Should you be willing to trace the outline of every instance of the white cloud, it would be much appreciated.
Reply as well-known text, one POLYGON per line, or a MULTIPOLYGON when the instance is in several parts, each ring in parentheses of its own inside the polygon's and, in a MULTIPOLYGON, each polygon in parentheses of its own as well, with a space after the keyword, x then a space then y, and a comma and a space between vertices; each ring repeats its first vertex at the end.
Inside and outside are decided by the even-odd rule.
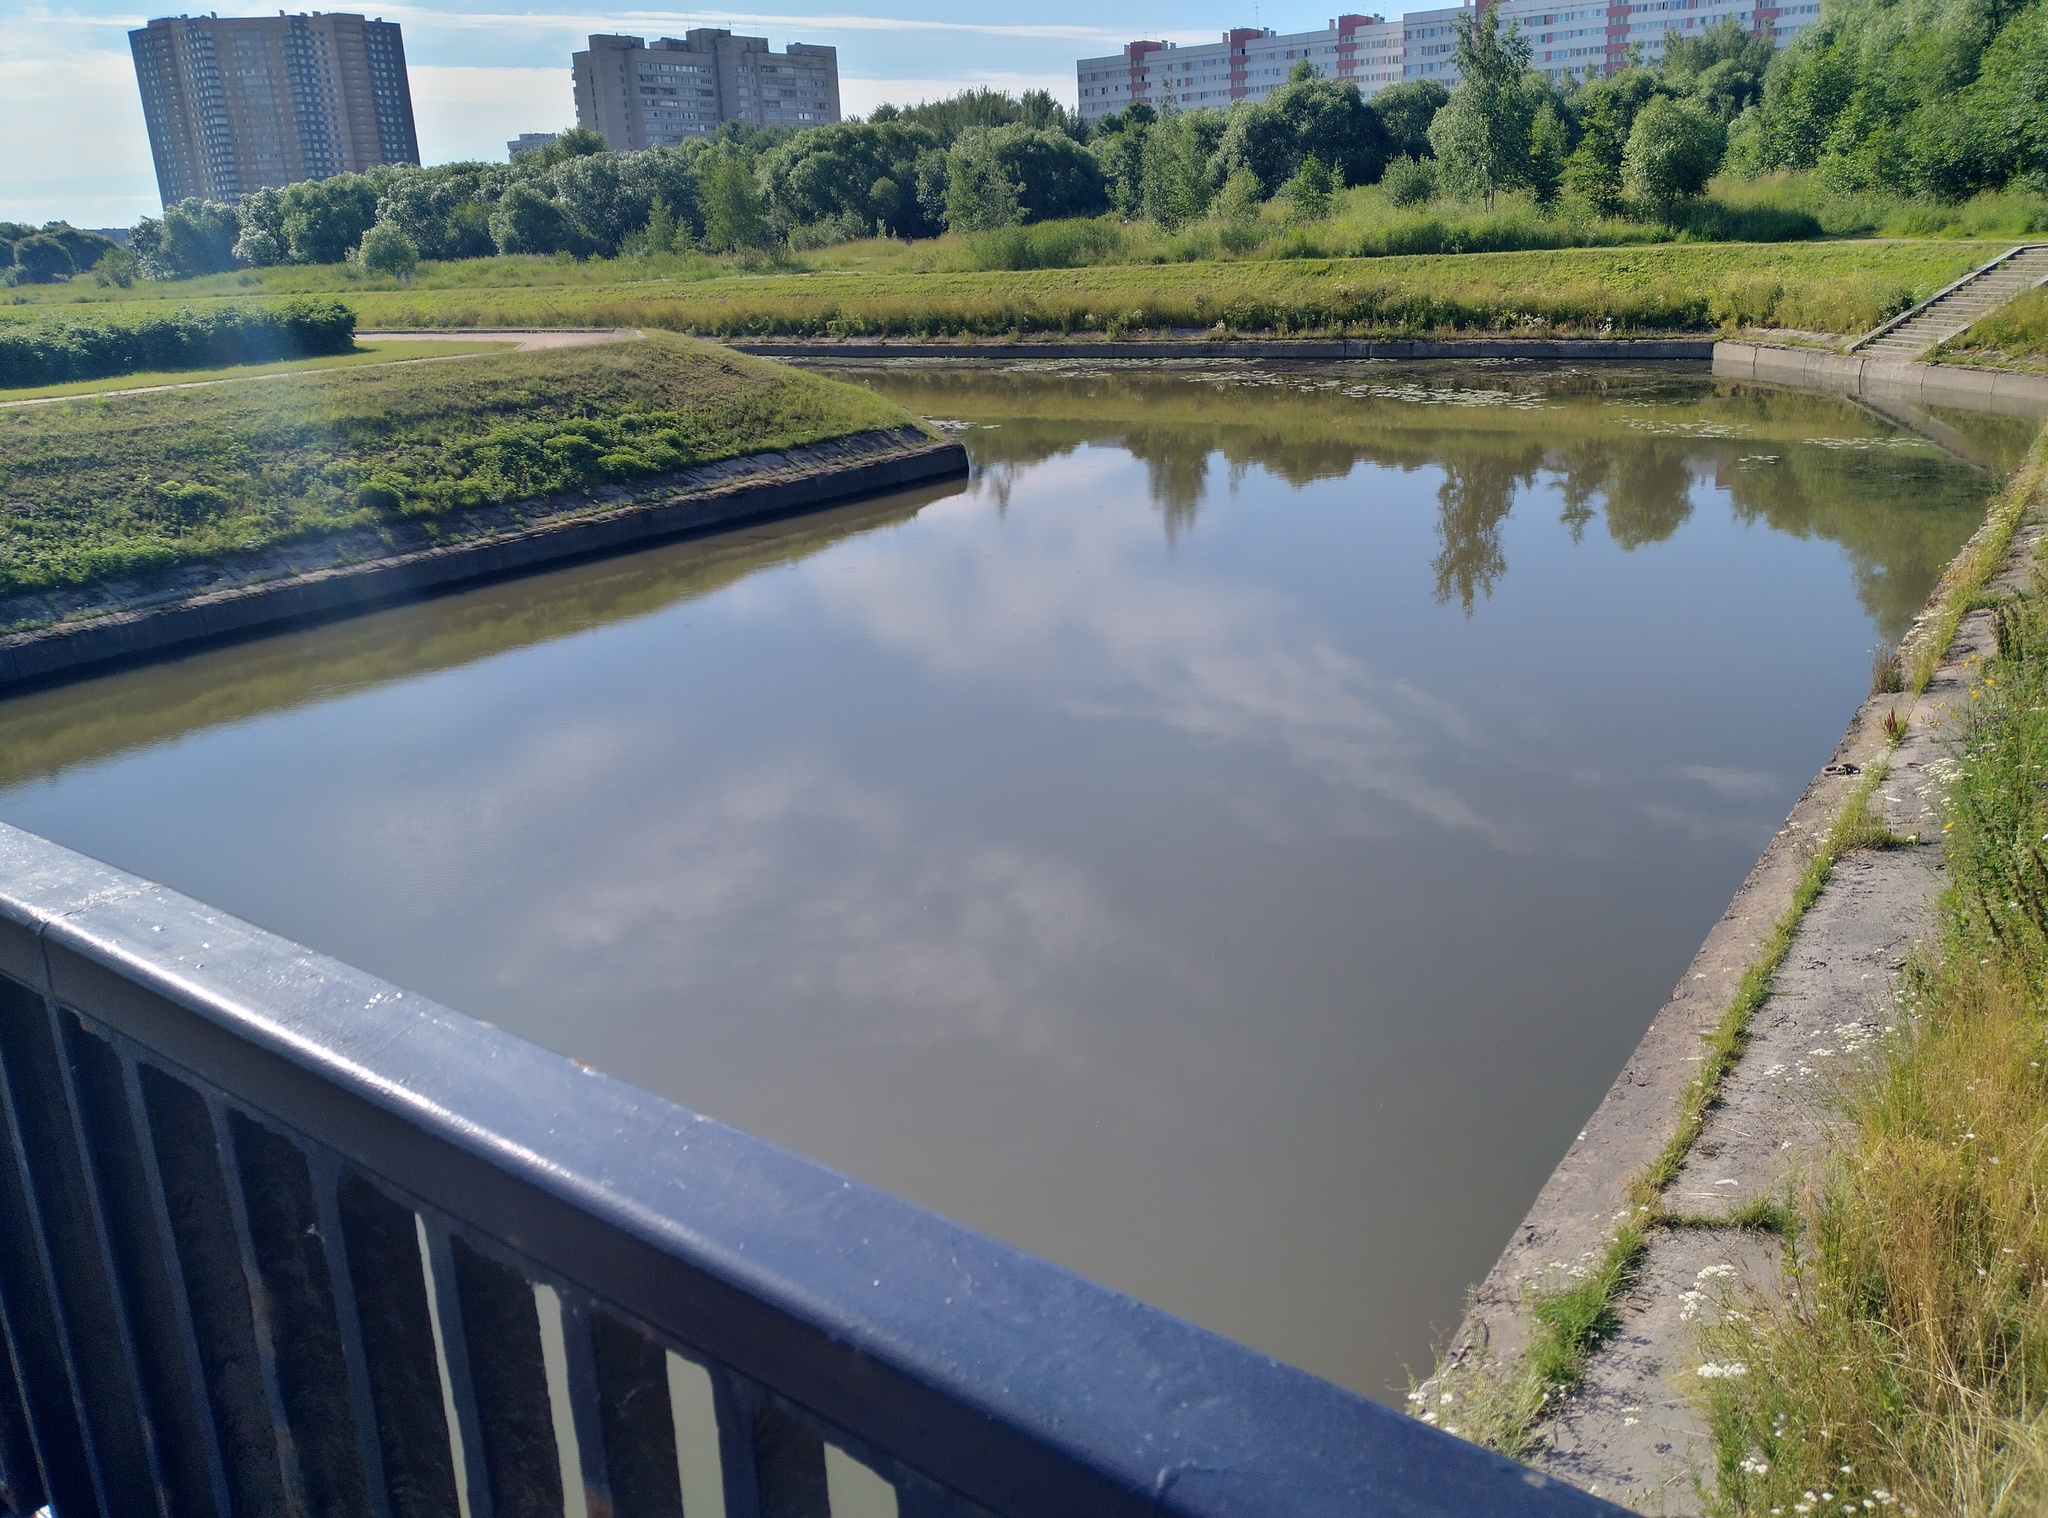
POLYGON ((471 67, 410 64, 408 68, 423 162, 432 163, 468 160, 504 161, 507 141, 524 132, 557 130, 575 121, 569 68, 471 67))
MULTIPOLYGON (((1145 559, 1157 527, 1137 515, 1020 510, 1017 497, 1005 521, 1000 569, 985 553, 977 500, 964 496, 926 508, 924 552, 907 555, 886 538, 841 546, 841 573, 817 585, 823 601, 873 643, 921 661, 943 678, 1024 688, 1077 717, 1158 722, 1212 744, 1277 744, 1296 764, 1344 793, 1377 797, 1447 828, 1474 831, 1500 847, 1517 845, 1443 777, 1441 760, 1477 741, 1468 720, 1451 703, 1380 674, 1341 648, 1295 604, 1255 585, 1185 570, 1156 572, 1145 559)), ((1094 449, 1038 466, 1024 486, 1038 500, 1078 499, 1124 456, 1094 449)), ((743 585, 734 594, 741 606, 758 593, 743 585)))
POLYGON ((124 225, 157 208, 154 173, 130 58, 126 51, 79 51, 74 43, 68 50, 53 54, 8 48, 14 56, 0 55, 0 137, 19 148, 0 157, 0 219, 37 223, 62 218, 84 226, 124 225))

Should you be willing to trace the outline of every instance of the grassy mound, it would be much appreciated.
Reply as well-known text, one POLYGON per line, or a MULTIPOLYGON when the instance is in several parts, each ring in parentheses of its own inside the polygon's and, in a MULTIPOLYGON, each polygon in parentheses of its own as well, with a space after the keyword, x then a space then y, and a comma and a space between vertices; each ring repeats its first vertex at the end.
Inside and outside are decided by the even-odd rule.
POLYGON ((319 534, 642 480, 690 465, 906 423, 908 415, 862 389, 670 335, 602 346, 480 356, 455 362, 316 372, 250 384, 66 401, 0 411, 0 597, 167 574, 179 568, 319 534))

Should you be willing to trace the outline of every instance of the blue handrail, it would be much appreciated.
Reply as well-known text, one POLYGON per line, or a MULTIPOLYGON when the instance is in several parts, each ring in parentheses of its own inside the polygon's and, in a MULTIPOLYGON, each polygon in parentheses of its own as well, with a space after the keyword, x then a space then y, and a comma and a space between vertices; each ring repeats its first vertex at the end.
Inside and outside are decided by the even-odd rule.
POLYGON ((913 1518, 1073 1518, 1077 1515, 1591 1514, 1619 1509, 869 1187, 169 891, 0 825, 0 1317, 14 1373, 0 1389, 0 1506, 82 1518, 361 1514, 373 1518, 678 1518, 828 1518, 836 1504, 913 1518))

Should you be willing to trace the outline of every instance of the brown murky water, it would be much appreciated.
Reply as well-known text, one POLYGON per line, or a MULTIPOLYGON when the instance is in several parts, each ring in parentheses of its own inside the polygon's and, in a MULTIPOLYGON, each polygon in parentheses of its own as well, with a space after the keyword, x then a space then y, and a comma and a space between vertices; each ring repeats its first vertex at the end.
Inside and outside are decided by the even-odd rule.
POLYGON ((862 377, 922 412, 965 426, 974 482, 567 570, 0 703, 0 817, 178 888, 863 1177, 1349 1386, 1383 1397, 1426 1358, 1867 687, 1869 646, 1902 631, 2028 429, 1923 417, 1950 452, 1846 402, 1716 384, 1697 370, 1580 373, 1358 365, 1334 369, 895 369, 862 377))

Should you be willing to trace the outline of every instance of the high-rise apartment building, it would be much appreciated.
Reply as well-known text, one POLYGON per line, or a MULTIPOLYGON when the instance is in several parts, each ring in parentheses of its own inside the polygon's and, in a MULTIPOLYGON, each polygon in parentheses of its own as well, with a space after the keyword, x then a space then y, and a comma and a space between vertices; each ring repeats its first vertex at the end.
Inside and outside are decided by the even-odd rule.
MULTIPOLYGON (((1284 83, 1294 64, 1305 58, 1326 77, 1353 80, 1367 98, 1392 85, 1428 78, 1450 86, 1458 80, 1451 39, 1456 18, 1473 13, 1470 4, 1410 13, 1397 19, 1355 14, 1332 18, 1323 29, 1284 35, 1265 28, 1233 29, 1215 43, 1182 47, 1164 41, 1134 40, 1117 55, 1077 61, 1078 108, 1091 121, 1141 100, 1156 108, 1169 100, 1179 108, 1227 108, 1239 100, 1260 100, 1284 83)), ((1566 9, 1556 0, 1491 0, 1504 25, 1517 23, 1531 44, 1535 67, 1552 77, 1612 73, 1626 65, 1632 47, 1648 65, 1660 61, 1667 37, 1693 35, 1728 18, 1759 34, 1768 27, 1780 47, 1818 15, 1818 2, 1770 6, 1761 0, 1594 0, 1566 9)))
POLYGON ((189 196, 232 202, 253 190, 389 164, 420 162, 400 25, 346 13, 285 15, 229 19, 213 15, 156 19, 129 34, 162 199, 167 205, 189 196))
POLYGON ((573 54, 573 83, 578 125, 602 133, 612 149, 620 151, 675 144, 713 131, 725 120, 802 128, 841 119, 835 47, 790 43, 782 54, 771 51, 765 38, 737 36, 724 29, 690 29, 683 39, 661 38, 650 45, 637 36, 591 35, 587 50, 573 54))

